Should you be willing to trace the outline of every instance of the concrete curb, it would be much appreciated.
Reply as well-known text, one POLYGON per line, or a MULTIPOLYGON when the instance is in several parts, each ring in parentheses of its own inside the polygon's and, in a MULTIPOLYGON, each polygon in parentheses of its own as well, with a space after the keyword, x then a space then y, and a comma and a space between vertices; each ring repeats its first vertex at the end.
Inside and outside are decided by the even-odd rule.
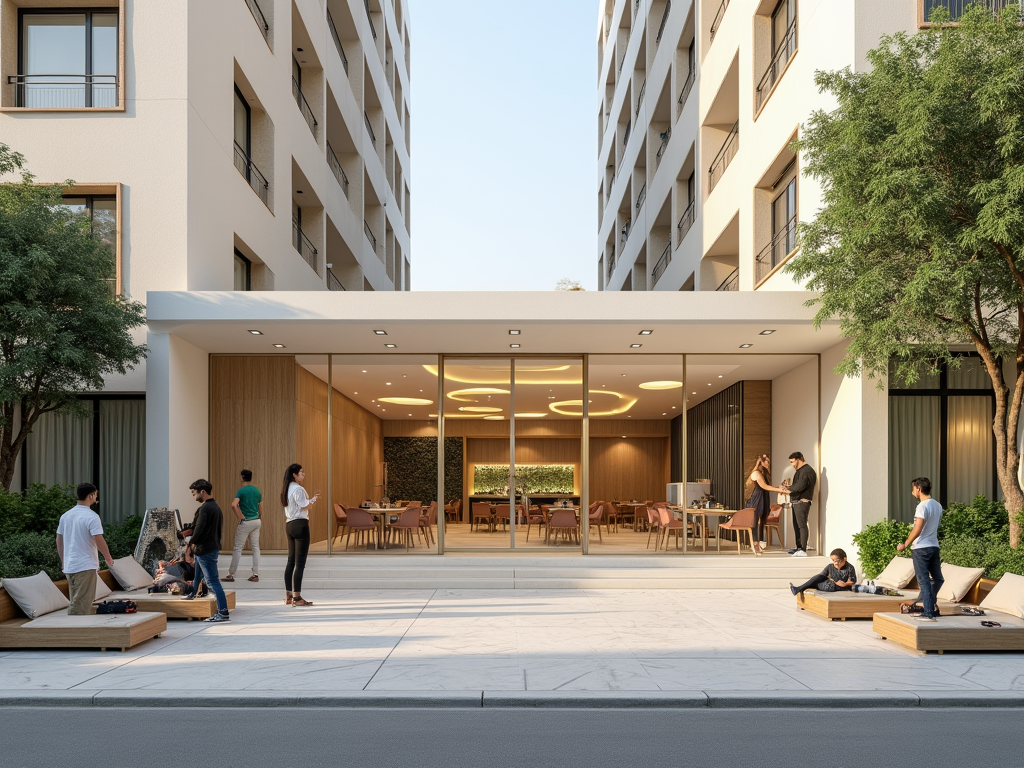
POLYGON ((178 708, 185 706, 215 708, 393 708, 472 709, 476 708, 619 709, 815 709, 830 705, 866 709, 949 708, 1024 708, 1024 693, 1013 691, 930 691, 916 692, 894 691, 720 691, 640 692, 596 691, 592 692, 522 691, 300 692, 248 691, 157 694, 144 690, 0 691, 0 708, 23 707, 178 708))

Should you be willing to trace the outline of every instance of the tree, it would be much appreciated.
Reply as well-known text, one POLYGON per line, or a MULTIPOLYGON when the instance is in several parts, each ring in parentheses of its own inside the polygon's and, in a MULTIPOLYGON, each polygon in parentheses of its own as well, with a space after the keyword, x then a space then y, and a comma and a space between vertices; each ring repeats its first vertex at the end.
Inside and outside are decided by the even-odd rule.
POLYGON ((823 184, 823 207, 815 220, 801 227, 802 253, 787 267, 790 274, 819 294, 816 324, 837 317, 851 344, 836 373, 880 377, 886 374, 909 384, 940 363, 959 364, 950 345, 970 344, 978 352, 994 387, 997 473, 1010 519, 1012 546, 1018 546, 1024 494, 1018 476, 1020 458, 1017 435, 1024 390, 1024 34, 1018 5, 1010 5, 999 16, 979 5, 968 7, 957 26, 941 24, 950 18, 940 9, 928 31, 887 37, 868 56, 872 71, 817 73, 818 88, 835 96, 839 107, 831 113, 815 112, 796 147, 803 153, 805 172, 823 184))
POLYGON ((574 281, 567 277, 563 277, 556 284, 555 291, 585 291, 579 281, 574 281))
POLYGON ((121 296, 112 296, 109 283, 115 274, 110 248, 92 235, 87 214, 76 214, 62 204, 62 185, 37 185, 24 165, 24 157, 0 143, 0 178, 13 173, 20 180, 0 185, 0 483, 9 490, 13 480, 15 462, 35 424, 43 414, 58 411, 86 414, 76 395, 102 388, 105 374, 125 373, 145 357, 145 346, 134 342, 132 330, 145 324, 144 305, 121 296))

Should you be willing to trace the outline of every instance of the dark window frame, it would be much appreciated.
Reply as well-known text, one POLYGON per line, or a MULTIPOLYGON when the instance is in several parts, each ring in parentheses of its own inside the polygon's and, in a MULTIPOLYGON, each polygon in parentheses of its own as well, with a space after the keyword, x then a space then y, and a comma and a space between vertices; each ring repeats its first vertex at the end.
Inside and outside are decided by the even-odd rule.
POLYGON ((238 248, 234 248, 234 257, 242 261, 245 266, 245 286, 242 290, 247 291, 251 291, 251 272, 252 264, 251 260, 242 253, 238 248))
MULTIPOLYGON (((246 120, 246 144, 243 148, 245 155, 247 161, 251 162, 252 128, 252 119, 251 108, 246 98, 236 84, 233 84, 233 90, 235 95, 240 101, 245 108, 246 120)), ((234 125, 231 132, 234 138, 234 125)))

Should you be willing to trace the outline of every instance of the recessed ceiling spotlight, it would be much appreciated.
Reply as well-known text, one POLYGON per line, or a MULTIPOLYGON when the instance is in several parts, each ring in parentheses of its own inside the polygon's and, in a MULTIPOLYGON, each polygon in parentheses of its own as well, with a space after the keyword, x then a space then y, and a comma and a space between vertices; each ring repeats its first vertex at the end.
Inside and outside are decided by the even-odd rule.
POLYGON ((706 384, 709 386, 712 386, 711 383, 706 384))
POLYGON ((508 331, 509 335, 521 335, 521 331, 519 330, 510 330, 508 331))
POLYGON ((719 379, 723 378, 723 375, 719 375, 718 377, 719 379))
POLYGON ((251 328, 248 332, 253 335, 260 336, 258 335, 263 335, 261 331, 252 329, 251 328))
POLYGON ((412 415, 414 415, 410 413, 410 414, 407 415, 411 417, 412 415))
POLYGON ((394 344, 390 344, 390 343, 385 345, 386 347, 387 348, 392 349, 396 348, 396 345, 394 344))
POLYGON ((739 348, 744 349, 751 348, 753 345, 749 343, 745 343, 747 344, 741 344, 739 348))
POLYGON ((356 395, 360 394, 357 392, 352 393, 355 395, 356 395))
POLYGON ((381 336, 386 336, 387 332, 383 330, 375 330, 372 332, 376 335, 381 336))
POLYGON ((622 435, 621 437, 622 439, 626 439, 627 437, 626 435, 622 435))
POLYGON ((648 336, 653 334, 654 330, 641 330, 638 335, 644 336, 648 336))
POLYGON ((642 347, 642 344, 636 343, 629 345, 631 346, 629 347, 634 349, 642 347))
POLYGON ((365 374, 366 372, 367 374, 367 370, 362 370, 361 372, 365 374))
POLYGON ((393 384, 390 382, 386 382, 386 386, 390 386, 393 384))
POLYGON ((661 415, 666 416, 667 416, 667 413, 664 413, 661 415))
POLYGON ((277 343, 279 344, 273 344, 274 347, 280 349, 286 348, 285 347, 285 345, 281 344, 277 343))
POLYGON ((519 344, 510 344, 510 348, 517 349, 521 347, 521 345, 519 344))
POLYGON ((766 336, 771 335, 776 332, 774 329, 770 329, 772 330, 765 330, 761 331, 759 335, 766 336))
POLYGON ((690 394, 694 395, 697 395, 697 392, 695 391, 690 394))
POLYGON ((671 409, 675 410, 677 408, 676 406, 672 406, 671 409))

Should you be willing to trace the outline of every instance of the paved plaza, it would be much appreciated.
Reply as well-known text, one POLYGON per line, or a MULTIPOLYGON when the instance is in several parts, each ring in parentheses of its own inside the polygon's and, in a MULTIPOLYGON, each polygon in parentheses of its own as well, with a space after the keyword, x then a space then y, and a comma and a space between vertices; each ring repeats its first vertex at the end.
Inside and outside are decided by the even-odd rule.
POLYGON ((870 621, 831 622, 798 610, 787 590, 352 590, 306 590, 315 607, 300 610, 285 606, 277 589, 240 590, 230 624, 171 621, 162 637, 125 652, 71 651, 7 651, 0 653, 0 702, 41 695, 94 704, 106 696, 179 697, 196 691, 256 703, 262 697, 282 696, 416 694, 432 697, 466 694, 471 702, 487 695, 532 693, 542 699, 606 694, 655 701, 662 697, 734 695, 779 697, 813 696, 847 698, 846 692, 921 695, 950 694, 1024 700, 1024 654, 916 654, 873 635, 870 621))

